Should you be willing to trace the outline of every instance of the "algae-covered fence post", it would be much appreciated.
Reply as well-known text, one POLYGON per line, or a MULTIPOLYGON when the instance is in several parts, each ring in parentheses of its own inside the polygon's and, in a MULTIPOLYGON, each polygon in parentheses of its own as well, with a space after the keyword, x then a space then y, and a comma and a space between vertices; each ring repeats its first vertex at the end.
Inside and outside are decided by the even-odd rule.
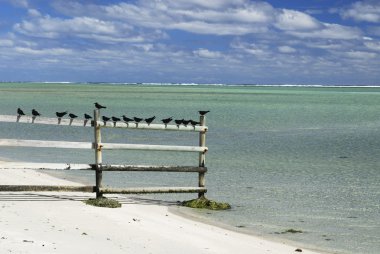
POLYGON ((100 121, 100 112, 97 108, 94 112, 94 120, 90 121, 85 119, 71 119, 55 118, 24 116, 0 115, 0 122, 5 122, 17 124, 32 124, 38 126, 39 124, 52 125, 57 125, 63 128, 84 127, 94 128, 94 140, 90 142, 58 141, 46 140, 0 139, 0 146, 7 147, 59 148, 72 149, 94 149, 95 157, 94 163, 85 164, 63 163, 27 163, 7 162, 2 164, 1 168, 45 169, 86 170, 91 170, 95 171, 95 185, 91 186, 65 186, 19 185, 0 185, 0 191, 66 191, 95 192, 97 198, 108 193, 131 194, 160 193, 198 193, 198 197, 203 197, 207 190, 205 186, 205 174, 208 170, 205 166, 205 154, 208 149, 205 143, 205 136, 208 129, 205 123, 205 116, 200 116, 200 124, 191 126, 168 124, 152 124, 139 123, 139 124, 120 122, 115 123, 100 121), (128 172, 132 171, 141 172, 168 172, 187 173, 191 172, 198 173, 199 183, 197 187, 144 187, 120 188, 102 187, 102 171, 119 171, 128 172), (109 143, 103 143, 101 137, 101 128, 118 128, 159 131, 199 132, 199 146, 165 145, 137 144, 109 143), (199 164, 196 166, 172 165, 127 165, 103 164, 102 159, 102 153, 106 150, 115 150, 160 151, 190 152, 199 154, 199 164))

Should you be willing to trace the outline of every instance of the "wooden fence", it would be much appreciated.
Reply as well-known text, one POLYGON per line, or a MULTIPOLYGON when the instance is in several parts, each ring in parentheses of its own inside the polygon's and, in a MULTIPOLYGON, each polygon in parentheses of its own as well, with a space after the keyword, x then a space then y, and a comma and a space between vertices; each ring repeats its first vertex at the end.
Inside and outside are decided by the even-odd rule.
MULTIPOLYGON (((35 185, 0 185, 0 191, 65 191, 96 192, 96 198, 100 197, 104 194, 110 193, 127 194, 164 193, 197 193, 200 198, 207 190, 205 187, 205 174, 208 170, 205 166, 205 155, 208 149, 206 146, 206 133, 208 129, 205 124, 206 117, 201 115, 199 125, 194 126, 154 124, 117 122, 117 123, 100 121, 100 112, 97 108, 94 112, 94 120, 50 118, 43 117, 0 115, 0 122, 20 123, 41 124, 77 127, 90 127, 94 129, 94 142, 79 142, 40 140, 0 139, 0 146, 9 147, 63 148, 72 149, 93 149, 95 152, 95 161, 91 164, 54 164, 48 163, 46 167, 41 167, 41 163, 23 163, 22 168, 39 169, 62 169, 95 170, 95 186, 57 186, 35 185), (160 172, 194 172, 198 173, 198 187, 162 187, 106 188, 102 186, 102 171, 127 171, 160 172), (145 130, 178 131, 199 132, 199 146, 181 146, 138 144, 103 143, 101 139, 101 128, 121 128, 145 130), (110 149, 127 150, 162 151, 193 152, 199 154, 199 161, 198 166, 180 166, 114 165, 102 164, 102 157, 103 150, 112 150, 110 149)), ((12 163, 8 163, 1 167, 12 167, 12 163)))

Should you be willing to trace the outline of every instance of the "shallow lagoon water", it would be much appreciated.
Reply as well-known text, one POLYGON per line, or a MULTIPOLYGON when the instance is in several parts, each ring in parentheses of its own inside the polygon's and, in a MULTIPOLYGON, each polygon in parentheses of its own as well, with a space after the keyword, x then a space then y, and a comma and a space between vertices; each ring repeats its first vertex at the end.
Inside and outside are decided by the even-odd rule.
MULTIPOLYGON (((17 106, 27 111, 35 108, 48 117, 55 117, 55 111, 68 110, 78 115, 92 112, 94 101, 107 105, 107 109, 101 112, 105 115, 122 115, 149 117, 155 115, 160 119, 167 117, 198 119, 197 111, 201 109, 212 110, 207 116, 208 133, 206 142, 209 150, 206 156, 206 164, 209 170, 206 176, 207 196, 212 199, 232 203, 233 210, 220 212, 192 211, 199 216, 236 227, 240 230, 278 239, 285 239, 326 251, 341 253, 377 253, 380 248, 380 156, 380 88, 285 87, 219 86, 178 86, 103 84, 34 84, 2 83, 0 87, 0 114, 15 114, 17 106), (298 234, 281 234, 288 229, 303 230, 298 234)), ((93 140, 92 128, 82 128, 0 123, 1 129, 0 138, 12 138, 87 141, 93 140)), ((157 173, 133 173, 104 174, 105 185, 118 187, 129 186, 197 186, 197 174, 157 173)), ((197 133, 140 131, 107 129, 101 133, 104 142, 198 145, 197 133)), ((104 163, 197 165, 198 156, 192 153, 117 151, 106 151, 103 156, 104 163)), ((92 151, 53 149, 0 148, 0 157, 18 160, 41 162, 66 162, 88 163, 94 160, 92 151)), ((56 174, 77 180, 88 181, 93 179, 93 172, 73 172, 64 171, 56 174)), ((182 200, 194 198, 194 194, 152 195, 155 199, 182 200)))

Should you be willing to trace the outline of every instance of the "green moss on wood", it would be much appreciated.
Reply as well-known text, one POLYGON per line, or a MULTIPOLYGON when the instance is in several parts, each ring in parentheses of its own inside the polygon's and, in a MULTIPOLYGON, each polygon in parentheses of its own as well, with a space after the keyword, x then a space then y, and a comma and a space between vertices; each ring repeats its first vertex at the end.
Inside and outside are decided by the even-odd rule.
POLYGON ((231 208, 231 205, 227 203, 223 203, 210 200, 204 197, 202 197, 200 198, 187 201, 183 201, 182 204, 184 206, 192 208, 198 208, 214 210, 226 210, 231 208))
POLYGON ((92 199, 92 198, 85 201, 84 201, 86 204, 101 207, 113 208, 117 208, 121 207, 121 203, 120 203, 116 200, 112 199, 108 199, 104 197, 100 198, 92 199))

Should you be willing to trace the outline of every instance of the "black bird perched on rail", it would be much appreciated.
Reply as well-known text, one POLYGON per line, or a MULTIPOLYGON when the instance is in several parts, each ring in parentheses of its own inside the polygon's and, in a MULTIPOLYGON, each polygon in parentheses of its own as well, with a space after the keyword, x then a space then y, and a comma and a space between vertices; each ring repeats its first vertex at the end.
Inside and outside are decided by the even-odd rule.
POLYGON ((99 103, 96 102, 94 103, 96 108, 99 109, 106 108, 106 107, 99 104, 99 103))
POLYGON ((190 122, 192 120, 184 120, 182 121, 183 125, 187 127, 187 126, 190 122))
POLYGON ((184 119, 179 119, 181 120, 176 119, 178 120, 175 120, 175 122, 178 128, 179 128, 179 126, 183 123, 184 119))
POLYGON ((198 111, 200 115, 204 116, 205 115, 209 112, 211 111, 198 111))
POLYGON ((69 114, 70 120, 69 126, 70 125, 71 125, 74 119, 78 117, 78 116, 72 113, 69 114))
POLYGON ((198 122, 193 120, 189 120, 191 125, 195 128, 196 125, 200 125, 200 122, 198 122))
POLYGON ((59 118, 61 118, 67 114, 67 111, 63 112, 56 112, 56 116, 59 118))
POLYGON ((69 116, 71 119, 77 118, 78 116, 72 113, 70 113, 69 116))
POLYGON ((153 122, 156 117, 154 116, 146 119, 144 119, 145 121, 148 125, 148 126, 153 122))
POLYGON ((117 117, 113 116, 111 117, 114 124, 114 128, 115 127, 117 122, 121 121, 121 119, 117 117))
POLYGON ((138 127, 138 125, 143 119, 142 118, 134 117, 133 118, 136 124, 136 127, 138 127))
POLYGON ((17 112, 18 116, 20 117, 24 115, 26 114, 22 111, 24 110, 22 110, 19 108, 18 107, 17 112))
POLYGON ((85 113, 84 116, 85 119, 87 120, 92 119, 92 116, 89 115, 85 113))
POLYGON ((133 119, 126 117, 128 116, 123 115, 122 117, 125 123, 126 121, 127 125, 129 122, 135 121, 133 119))
POLYGON ((168 117, 170 118, 166 118, 161 120, 165 125, 166 128, 167 126, 167 124, 171 122, 173 120, 172 117, 168 117))
POLYGON ((32 113, 33 117, 36 117, 41 115, 37 110, 33 109, 32 108, 32 113))
POLYGON ((32 122, 33 124, 37 116, 40 116, 40 114, 37 110, 33 109, 32 110, 32 122))
POLYGON ((105 123, 111 119, 111 118, 104 116, 102 116, 102 119, 104 123, 105 126, 107 124, 105 123))
POLYGON ((84 116, 85 120, 84 121, 84 126, 86 126, 87 122, 91 119, 93 118, 89 115, 85 113, 84 116))

